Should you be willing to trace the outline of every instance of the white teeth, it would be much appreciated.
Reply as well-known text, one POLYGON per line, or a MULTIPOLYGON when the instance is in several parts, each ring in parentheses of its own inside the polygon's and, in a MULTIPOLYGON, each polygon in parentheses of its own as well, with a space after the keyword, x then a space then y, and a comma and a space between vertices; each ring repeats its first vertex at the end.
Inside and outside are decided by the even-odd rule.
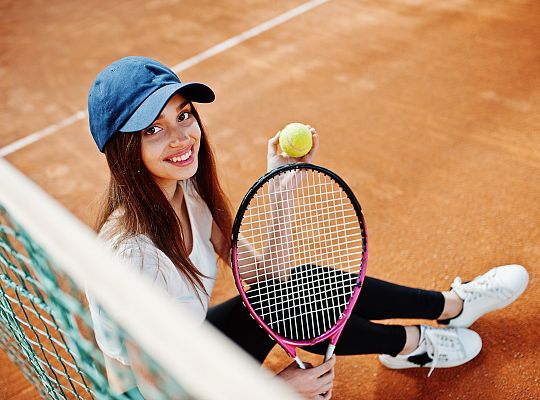
POLYGON ((190 157, 192 153, 191 150, 187 152, 187 153, 180 157, 180 158, 182 161, 186 160, 190 157))
POLYGON ((182 156, 172 157, 170 160, 174 162, 184 161, 188 159, 191 156, 192 152, 190 149, 189 151, 182 156))

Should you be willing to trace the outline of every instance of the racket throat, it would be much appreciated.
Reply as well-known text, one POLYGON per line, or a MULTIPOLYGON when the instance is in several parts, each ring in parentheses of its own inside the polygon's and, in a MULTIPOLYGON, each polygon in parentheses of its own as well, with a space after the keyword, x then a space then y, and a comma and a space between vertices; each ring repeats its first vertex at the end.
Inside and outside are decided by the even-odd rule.
POLYGON ((327 349, 324 360, 325 362, 329 360, 332 356, 334 353, 334 351, 336 346, 333 344, 329 344, 327 348, 327 349))
POLYGON ((300 368, 302 369, 306 369, 306 367, 302 360, 297 356, 295 356, 294 359, 297 363, 300 368))

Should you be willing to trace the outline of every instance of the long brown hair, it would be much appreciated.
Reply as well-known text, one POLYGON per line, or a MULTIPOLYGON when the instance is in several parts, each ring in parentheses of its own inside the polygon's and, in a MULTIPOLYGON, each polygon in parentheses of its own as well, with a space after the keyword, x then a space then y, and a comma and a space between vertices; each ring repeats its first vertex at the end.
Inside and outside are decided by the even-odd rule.
MULTIPOLYGON (((146 235, 157 248, 164 252, 193 286, 199 288, 202 292, 206 292, 201 279, 204 275, 191 263, 183 238, 180 220, 172 206, 143 163, 141 153, 141 135, 137 133, 116 133, 105 146, 104 150, 110 171, 110 179, 108 188, 103 197, 94 229, 99 232, 115 211, 119 209, 118 222, 111 233, 119 238, 114 245, 116 246, 126 239, 138 235, 146 235)), ((199 166, 193 180, 197 191, 208 207, 225 240, 222 248, 216 249, 220 257, 226 260, 231 249, 226 239, 230 237, 232 229, 232 216, 229 202, 221 187, 218 179, 215 158, 205 129, 193 104, 191 111, 201 129, 201 138, 198 156, 199 166)))

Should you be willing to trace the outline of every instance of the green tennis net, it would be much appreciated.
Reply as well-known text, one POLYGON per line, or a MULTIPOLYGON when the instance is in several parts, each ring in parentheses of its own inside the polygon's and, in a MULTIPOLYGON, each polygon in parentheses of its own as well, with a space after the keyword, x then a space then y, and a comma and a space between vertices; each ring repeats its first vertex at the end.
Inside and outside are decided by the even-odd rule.
POLYGON ((200 325, 163 293, 113 256, 95 237, 93 233, 7 163, 0 159, 0 332, 0 346, 18 366, 44 399, 189 399, 294 398, 293 394, 263 371, 236 347, 206 324, 200 325), (92 294, 113 328, 114 339, 125 345, 130 367, 108 361, 96 344, 86 293, 92 294), (126 395, 115 382, 134 382, 134 389, 126 395))

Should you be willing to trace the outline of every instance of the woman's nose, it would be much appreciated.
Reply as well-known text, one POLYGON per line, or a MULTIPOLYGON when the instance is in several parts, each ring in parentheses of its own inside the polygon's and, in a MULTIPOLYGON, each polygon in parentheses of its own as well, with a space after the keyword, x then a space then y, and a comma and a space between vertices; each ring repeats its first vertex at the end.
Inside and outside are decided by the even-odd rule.
POLYGON ((189 139, 189 137, 187 131, 180 129, 176 128, 171 134, 170 141, 170 146, 172 147, 181 146, 185 141, 189 139))

